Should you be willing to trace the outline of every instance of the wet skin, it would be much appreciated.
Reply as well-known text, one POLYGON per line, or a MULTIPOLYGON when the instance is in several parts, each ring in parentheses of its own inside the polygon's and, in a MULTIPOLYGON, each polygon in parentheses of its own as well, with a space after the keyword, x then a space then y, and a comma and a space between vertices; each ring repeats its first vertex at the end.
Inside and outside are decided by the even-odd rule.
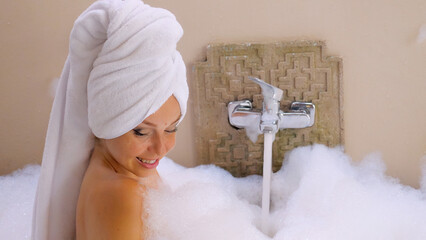
POLYGON ((160 179, 156 167, 163 156, 175 146, 176 125, 181 113, 179 105, 175 97, 171 96, 158 110, 133 129, 121 136, 113 139, 98 139, 91 156, 89 165, 83 180, 78 201, 76 221, 76 234, 77 240, 90 240, 97 239, 120 240, 144 239, 145 230, 142 218, 144 213, 143 198, 147 189, 155 187, 160 179))

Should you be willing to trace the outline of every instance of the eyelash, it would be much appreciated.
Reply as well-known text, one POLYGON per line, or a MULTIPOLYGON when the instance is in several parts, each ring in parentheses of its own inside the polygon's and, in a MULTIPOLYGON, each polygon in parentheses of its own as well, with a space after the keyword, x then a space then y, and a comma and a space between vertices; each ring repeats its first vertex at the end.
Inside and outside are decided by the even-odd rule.
MULTIPOLYGON (((149 134, 143 134, 138 131, 140 130, 133 129, 135 135, 140 136, 145 136, 149 134)), ((172 133, 177 132, 178 128, 175 128, 175 129, 167 131, 166 129, 165 132, 170 133, 172 133)))
POLYGON ((177 132, 178 128, 177 127, 172 130, 166 130, 166 132, 171 133, 177 132))
POLYGON ((135 135, 138 136, 145 136, 148 134, 143 134, 138 131, 139 130, 133 130, 135 135))

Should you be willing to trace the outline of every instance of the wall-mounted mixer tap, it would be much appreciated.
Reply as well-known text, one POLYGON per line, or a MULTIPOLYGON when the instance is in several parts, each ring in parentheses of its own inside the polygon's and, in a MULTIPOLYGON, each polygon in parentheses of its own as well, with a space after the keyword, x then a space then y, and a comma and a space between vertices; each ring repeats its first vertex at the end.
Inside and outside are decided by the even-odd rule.
POLYGON ((247 134, 252 141, 255 142, 258 134, 264 134, 264 150, 262 204, 262 222, 261 227, 263 232, 267 234, 269 231, 268 226, 270 199, 270 186, 272 170, 272 146, 276 133, 279 129, 292 128, 303 128, 313 126, 315 117, 315 107, 313 103, 297 102, 293 102, 290 107, 290 112, 284 112, 279 109, 283 91, 257 78, 249 77, 249 79, 256 83, 261 87, 264 100, 262 110, 252 109, 252 103, 248 100, 230 102, 228 105, 228 115, 230 124, 237 128, 245 128, 247 134))
POLYGON ((303 128, 313 126, 315 118, 315 105, 311 103, 301 102, 294 102, 291 104, 289 112, 284 112, 279 109, 281 99, 283 94, 282 90, 267 83, 257 78, 249 77, 249 79, 256 83, 261 87, 264 100, 262 109, 253 109, 252 104, 249 100, 238 101, 230 102, 228 105, 228 111, 229 121, 232 126, 239 128, 253 129, 259 134, 267 132, 276 133, 279 129, 298 128, 303 128))

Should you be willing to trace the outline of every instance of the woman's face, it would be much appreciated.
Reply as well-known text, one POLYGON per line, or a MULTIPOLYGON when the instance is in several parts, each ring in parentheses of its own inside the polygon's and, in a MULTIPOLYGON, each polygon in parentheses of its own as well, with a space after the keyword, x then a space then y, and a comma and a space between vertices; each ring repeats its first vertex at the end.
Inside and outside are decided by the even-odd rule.
POLYGON ((126 170, 134 174, 139 177, 146 177, 156 173, 156 168, 161 158, 175 146, 175 135, 177 130, 176 126, 181 114, 179 104, 173 94, 156 112, 148 117, 139 125, 125 134, 117 138, 104 140, 104 146, 108 154, 126 170))

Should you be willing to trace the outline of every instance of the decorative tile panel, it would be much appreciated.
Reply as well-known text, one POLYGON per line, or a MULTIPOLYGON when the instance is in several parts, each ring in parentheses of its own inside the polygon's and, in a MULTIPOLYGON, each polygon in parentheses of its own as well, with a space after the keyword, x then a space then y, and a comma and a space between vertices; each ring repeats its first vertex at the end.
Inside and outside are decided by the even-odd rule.
POLYGON ((273 146, 273 170, 277 171, 281 167, 285 153, 293 148, 316 143, 320 143, 329 146, 343 145, 342 78, 342 61, 339 57, 323 56, 324 42, 314 41, 298 41, 263 44, 221 44, 209 45, 207 49, 207 61, 194 64, 195 85, 196 95, 195 99, 196 131, 196 139, 198 158, 203 160, 205 164, 214 164, 227 170, 235 176, 244 176, 252 174, 262 174, 263 158, 263 135, 259 135, 257 142, 253 144, 247 137, 244 129, 237 130, 230 125, 228 121, 227 106, 229 102, 248 99, 253 102, 254 108, 261 108, 263 99, 260 87, 247 78, 253 76, 261 79, 270 84, 280 88, 284 91, 280 109, 287 112, 292 101, 301 101, 314 103, 316 107, 315 123, 313 127, 302 129, 289 129, 281 130, 277 133, 273 146))

